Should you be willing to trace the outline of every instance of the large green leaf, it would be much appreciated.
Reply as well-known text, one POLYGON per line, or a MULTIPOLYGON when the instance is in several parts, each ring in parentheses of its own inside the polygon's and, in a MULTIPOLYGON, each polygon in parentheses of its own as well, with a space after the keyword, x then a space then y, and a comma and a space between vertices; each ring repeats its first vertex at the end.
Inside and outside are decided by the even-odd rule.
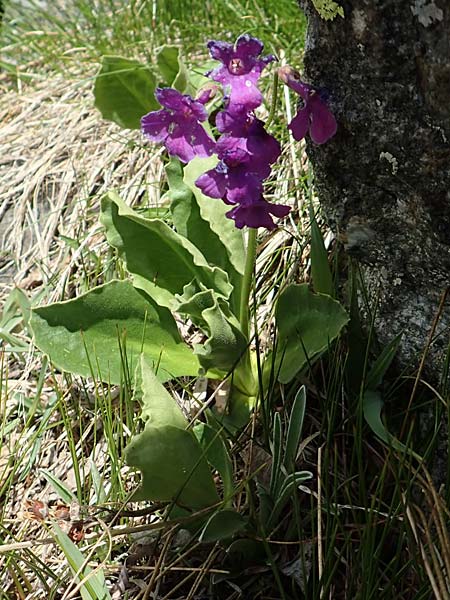
POLYGON ((96 77, 94 89, 95 105, 100 111, 105 119, 113 121, 122 127, 133 129, 140 129, 140 118, 150 111, 159 109, 160 107, 154 96, 156 85, 155 77, 147 67, 136 61, 117 56, 103 56, 101 69, 96 77))
POLYGON ((347 313, 339 303, 326 295, 312 293, 306 284, 297 285, 293 284, 287 287, 281 295, 276 308, 276 318, 278 330, 278 344, 276 370, 280 382, 286 383, 292 380, 295 376, 306 364, 328 348, 331 341, 336 338, 349 319, 347 313))
POLYGON ((188 290, 193 286, 186 286, 184 296, 180 297, 180 303, 177 308, 179 312, 188 314, 191 318, 208 336, 207 340, 202 345, 198 344, 194 345, 194 349, 204 369, 219 369, 225 371, 229 371, 233 369, 244 355, 248 345, 247 339, 241 331, 239 321, 231 312, 226 301, 211 290, 206 290, 190 295, 188 290))
POLYGON ((169 311, 157 305, 153 300, 137 290, 127 281, 114 281, 98 287, 75 299, 32 310, 31 325, 37 346, 48 355, 58 368, 85 376, 93 375, 111 383, 118 383, 122 380, 124 358, 121 354, 126 350, 126 358, 130 374, 134 373, 141 351, 157 370, 157 378, 164 381, 177 376, 197 374, 199 366, 197 359, 187 345, 182 342, 174 320, 169 311))
POLYGON ((246 255, 242 230, 236 228, 234 221, 226 217, 225 214, 229 209, 221 200, 207 197, 201 191, 195 184, 195 182, 199 176, 208 170, 214 167, 217 162, 217 157, 212 157, 208 158, 196 158, 189 163, 184 169, 184 180, 186 184, 192 191, 199 207, 201 217, 208 222, 211 229, 220 243, 215 242, 213 260, 217 261, 219 252, 225 250, 225 254, 236 272, 242 275, 244 272, 246 255))
POLYGON ((231 459, 224 441, 220 432, 214 429, 209 425, 205 423, 199 423, 192 429, 208 461, 219 473, 222 479, 224 496, 229 504, 234 493, 233 479, 233 472, 231 459))
POLYGON ((154 371, 150 366, 144 355, 141 355, 140 370, 141 403, 142 407, 141 418, 149 425, 159 426, 172 425, 183 429, 187 427, 188 423, 176 401, 161 383, 158 379, 154 371))
POLYGON ((230 538, 236 533, 245 528, 247 524, 247 519, 239 513, 231 509, 226 509, 215 513, 208 519, 208 520, 199 537, 199 541, 209 543, 224 539, 230 538))
POLYGON ((187 168, 189 177, 193 177, 191 165, 184 169, 178 159, 172 158, 165 168, 170 189, 168 195, 171 201, 170 207, 177 232, 186 237, 200 250, 210 264, 218 266, 228 273, 230 281, 234 288, 232 296, 233 306, 233 312, 237 315, 244 267, 244 250, 241 231, 237 229, 231 221, 225 217, 224 203, 215 199, 206 199, 197 188, 198 196, 192 192, 193 181, 188 186, 183 179, 184 173, 187 168), (240 258, 234 266, 229 257, 230 248, 234 248, 233 255, 240 258), (218 233, 220 222, 226 236, 218 233), (199 208, 203 205, 203 211, 199 208), (232 242, 230 247, 227 244, 232 242), (205 210, 206 205, 209 210, 205 210))
POLYGON ((126 459, 128 464, 142 471, 142 482, 134 497, 135 500, 174 501, 191 508, 198 509, 211 505, 219 501, 219 497, 217 493, 207 461, 197 440, 192 432, 170 425, 158 427, 150 425, 145 428, 143 432, 132 439, 126 450, 126 459))
POLYGON ((105 227, 108 241, 124 257, 128 271, 132 274, 135 286, 144 290, 161 305, 172 308, 176 305, 174 295, 183 293, 183 287, 193 281, 204 289, 212 289, 226 297, 230 295, 232 287, 225 272, 217 267, 209 266, 204 256, 189 240, 173 231, 169 226, 159 219, 148 219, 141 216, 126 205, 116 193, 110 192, 103 197, 101 221, 105 227))
POLYGON ((180 46, 164 45, 156 51, 156 62, 164 81, 165 85, 176 89, 181 92, 184 92, 186 88, 188 80, 188 73, 180 55, 180 46))

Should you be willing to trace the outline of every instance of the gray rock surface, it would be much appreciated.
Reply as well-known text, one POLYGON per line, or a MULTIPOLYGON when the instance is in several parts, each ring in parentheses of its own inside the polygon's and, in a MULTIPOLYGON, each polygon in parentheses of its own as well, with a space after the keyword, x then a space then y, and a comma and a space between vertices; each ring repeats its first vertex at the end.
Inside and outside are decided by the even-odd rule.
MULTIPOLYGON (((380 340, 385 343, 400 331, 405 331, 400 357, 403 363, 417 360, 424 347, 443 292, 450 283, 450 5, 448 0, 339 0, 346 15, 331 22, 320 19, 310 0, 299 0, 308 18, 308 26, 304 79, 329 91, 331 106, 338 120, 338 135, 322 147, 308 142, 308 154, 313 165, 316 185, 330 223, 344 242, 349 253, 360 261, 369 287, 380 299, 376 328, 380 340)), ((427 372, 437 375, 441 358, 449 342, 450 300, 446 305, 440 319, 427 372)))

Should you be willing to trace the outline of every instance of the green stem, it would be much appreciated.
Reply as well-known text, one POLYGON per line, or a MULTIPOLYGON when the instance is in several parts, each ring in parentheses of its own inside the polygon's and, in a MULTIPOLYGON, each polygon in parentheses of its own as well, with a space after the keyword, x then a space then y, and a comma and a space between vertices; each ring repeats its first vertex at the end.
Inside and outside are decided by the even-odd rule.
POLYGON ((250 338, 249 317, 250 308, 249 303, 255 265, 256 255, 257 228, 248 228, 248 234, 247 253, 246 257, 245 268, 243 277, 241 294, 240 305, 239 319, 241 326, 241 330, 248 339, 250 338))

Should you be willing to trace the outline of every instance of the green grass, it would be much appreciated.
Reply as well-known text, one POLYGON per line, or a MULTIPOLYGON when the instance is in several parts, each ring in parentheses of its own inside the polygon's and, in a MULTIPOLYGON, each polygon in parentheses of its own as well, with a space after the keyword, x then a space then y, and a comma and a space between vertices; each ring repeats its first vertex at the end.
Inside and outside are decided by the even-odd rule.
MULTIPOLYGON (((51 521, 30 520, 34 500, 44 497, 52 518, 59 504, 75 513, 59 520, 66 532, 79 520, 85 537, 77 546, 97 577, 81 589, 83 600, 100 584, 112 594, 113 587, 129 577, 128 598, 171 597, 193 598, 196 593, 211 598, 410 600, 449 597, 450 558, 449 515, 443 497, 437 494, 429 475, 442 419, 449 410, 436 398, 439 392, 448 405, 448 390, 444 384, 435 392, 422 384, 409 407, 414 372, 401 374, 389 369, 378 388, 385 403, 383 417, 390 432, 401 437, 401 442, 426 460, 423 465, 409 452, 400 452, 379 440, 366 422, 363 412, 364 384, 380 350, 371 330, 362 335, 355 310, 346 333, 292 385, 281 387, 271 378, 265 388, 258 417, 230 445, 237 489, 234 505, 249 520, 249 528, 231 543, 200 544, 174 521, 168 522, 166 507, 128 502, 139 478, 124 465, 123 450, 131 436, 139 429, 139 408, 127 379, 120 388, 58 374, 32 347, 26 332, 26 320, 19 309, 1 321, 3 330, 17 338, 16 348, 1 353, 0 422, 0 540, 10 546, 0 553, 0 598, 68 598, 79 582, 73 568, 90 577, 77 552, 51 525, 51 521), (278 519, 267 528, 262 487, 270 476, 268 464, 281 449, 272 423, 279 422, 286 433, 292 404, 301 384, 306 385, 306 410, 297 469, 312 471, 314 478, 293 492, 278 519), (432 416, 427 429, 418 423, 424 406, 432 416)), ((25 10, 11 2, 7 4, 2 37, 11 86, 27 87, 62 74, 70 81, 91 78, 103 53, 114 53, 154 61, 154 49, 168 41, 181 44, 188 64, 198 64, 205 55, 205 41, 212 38, 232 40, 245 30, 264 39, 267 51, 283 52, 296 67, 300 63, 305 24, 294 0, 129 2, 72 0, 51 4, 47 12, 31 1, 25 10)), ((287 231, 260 240, 261 267, 255 286, 258 301, 257 342, 263 350, 267 339, 273 342, 273 304, 286 283, 306 281, 319 265, 310 266, 311 233, 307 200, 313 197, 313 186, 295 149, 284 153, 267 191, 282 202, 286 197, 303 201, 287 231)), ((121 264, 101 245, 83 246, 60 292, 63 297, 72 297, 96 283, 125 275, 121 264)), ((335 290, 351 299, 342 272, 352 273, 360 300, 366 297, 363 280, 335 243, 329 253, 335 290)), ((84 185, 86 173, 79 175, 82 189, 73 203, 86 203, 86 212, 66 245, 77 251, 99 206, 84 185)), ((51 297, 59 277, 59 270, 29 294, 36 300, 51 297)), ((190 381, 172 385, 171 391, 180 398, 193 393, 190 381)), ((368 300, 363 311, 366 315, 377 312, 373 302, 368 300)), ((287 139, 278 120, 271 127, 287 139)))
MULTIPOLYGON (((234 40, 240 33, 248 32, 265 40, 267 50, 278 55, 281 49, 289 55, 293 53, 300 54, 305 24, 294 0, 280 0, 276 3, 271 0, 211 0, 169 1, 163 0, 122 2, 118 0, 74 0, 51 2, 45 10, 34 0, 29 0, 25 8, 13 2, 7 3, 3 29, 3 59, 12 70, 29 71, 29 65, 37 60, 49 69, 79 75, 80 58, 84 63, 97 62, 103 54, 119 54, 130 57, 141 57, 152 63, 155 49, 168 41, 181 44, 188 63, 195 62, 207 41, 213 38, 234 40)), ((33 65, 30 77, 38 76, 33 65)))

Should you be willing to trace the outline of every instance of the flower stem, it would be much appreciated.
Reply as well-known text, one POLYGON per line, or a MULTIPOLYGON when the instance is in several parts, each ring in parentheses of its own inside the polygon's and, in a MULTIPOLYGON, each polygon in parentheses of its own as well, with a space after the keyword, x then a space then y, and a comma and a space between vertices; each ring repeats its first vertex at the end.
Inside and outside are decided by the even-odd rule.
POLYGON ((249 323, 249 314, 250 310, 249 303, 255 265, 256 255, 257 228, 249 228, 248 233, 247 252, 241 292, 240 307, 239 320, 241 325, 241 329, 248 340, 250 336, 249 323))

